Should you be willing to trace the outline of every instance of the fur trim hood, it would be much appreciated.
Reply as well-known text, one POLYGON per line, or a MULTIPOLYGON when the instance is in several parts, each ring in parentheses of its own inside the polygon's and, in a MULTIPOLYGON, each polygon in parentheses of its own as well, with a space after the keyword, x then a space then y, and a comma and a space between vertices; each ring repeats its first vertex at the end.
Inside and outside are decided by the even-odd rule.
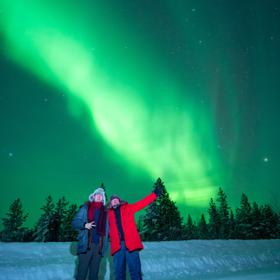
POLYGON ((90 202, 94 201, 94 196, 97 194, 101 194, 103 198, 103 204, 105 207, 106 203, 106 199, 105 192, 103 188, 97 188, 94 192, 89 195, 89 200, 90 202))

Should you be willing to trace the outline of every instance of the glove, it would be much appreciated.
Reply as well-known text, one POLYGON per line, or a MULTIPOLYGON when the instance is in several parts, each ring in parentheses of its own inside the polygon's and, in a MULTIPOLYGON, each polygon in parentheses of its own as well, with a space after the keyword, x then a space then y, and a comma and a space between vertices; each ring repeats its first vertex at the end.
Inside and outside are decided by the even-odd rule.
POLYGON ((163 193, 163 188, 161 184, 157 184, 155 187, 153 192, 155 193, 157 197, 161 196, 163 193))

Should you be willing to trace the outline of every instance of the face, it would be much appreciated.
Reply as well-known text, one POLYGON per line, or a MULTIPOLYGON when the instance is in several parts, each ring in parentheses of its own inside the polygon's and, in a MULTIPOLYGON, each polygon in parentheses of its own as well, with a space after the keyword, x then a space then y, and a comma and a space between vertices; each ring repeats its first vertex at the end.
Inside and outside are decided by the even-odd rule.
POLYGON ((97 194, 95 195, 94 196, 94 201, 97 202, 103 202, 103 196, 101 194, 97 194))
POLYGON ((120 200, 117 198, 113 198, 115 199, 111 200, 111 205, 114 209, 116 207, 120 204, 120 200))

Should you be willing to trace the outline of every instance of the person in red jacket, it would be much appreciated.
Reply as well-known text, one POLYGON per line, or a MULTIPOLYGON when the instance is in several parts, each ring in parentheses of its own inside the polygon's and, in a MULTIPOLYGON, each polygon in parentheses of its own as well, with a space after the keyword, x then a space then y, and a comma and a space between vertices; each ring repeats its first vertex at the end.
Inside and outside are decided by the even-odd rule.
POLYGON ((109 228, 109 233, 111 248, 111 254, 113 258, 115 277, 116 280, 125 280, 126 274, 126 263, 129 269, 131 280, 141 280, 142 278, 140 257, 138 252, 144 248, 137 229, 134 217, 134 213, 144 208, 154 201, 159 196, 162 194, 163 190, 161 185, 156 185, 154 191, 143 199, 135 203, 131 204, 121 200, 119 196, 115 195, 111 196, 110 198, 108 214, 109 228))

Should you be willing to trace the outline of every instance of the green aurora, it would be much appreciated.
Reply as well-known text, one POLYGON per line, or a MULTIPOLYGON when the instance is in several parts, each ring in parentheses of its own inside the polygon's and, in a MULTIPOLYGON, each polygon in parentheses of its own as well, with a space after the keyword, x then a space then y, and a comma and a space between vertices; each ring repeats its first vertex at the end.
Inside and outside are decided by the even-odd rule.
POLYGON ((280 132, 276 126, 280 86, 277 76, 279 56, 279 5, 276 0, 265 4, 261 1, 238 3, 231 1, 137 1, 79 1, 40 1, 0 0, 1 68, 1 152, 0 166, 1 202, 0 216, 6 212, 9 204, 17 197, 23 198, 24 207, 30 214, 30 219, 37 218, 45 198, 49 193, 55 198, 65 195, 71 202, 82 203, 90 192, 103 181, 109 194, 117 193, 129 201, 135 201, 150 191, 157 176, 162 178, 171 196, 177 203, 183 214, 205 212, 210 197, 215 196, 219 187, 225 189, 231 203, 236 207, 242 192, 248 193, 250 199, 265 202, 279 197, 277 170, 279 166, 279 148, 280 132))

